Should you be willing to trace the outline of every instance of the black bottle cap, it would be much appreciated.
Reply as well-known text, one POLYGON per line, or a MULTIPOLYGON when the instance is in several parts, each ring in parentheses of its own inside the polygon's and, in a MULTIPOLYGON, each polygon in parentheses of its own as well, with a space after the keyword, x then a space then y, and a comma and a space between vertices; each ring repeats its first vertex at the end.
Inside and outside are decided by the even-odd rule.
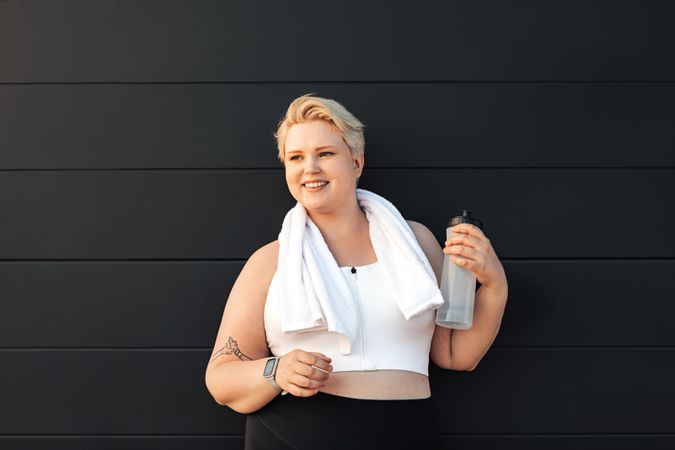
POLYGON ((471 217, 471 211, 464 209, 463 208, 461 216, 456 216, 451 219, 448 224, 449 227, 462 223, 468 223, 472 224, 476 226, 483 231, 483 225, 482 221, 475 217, 471 217))

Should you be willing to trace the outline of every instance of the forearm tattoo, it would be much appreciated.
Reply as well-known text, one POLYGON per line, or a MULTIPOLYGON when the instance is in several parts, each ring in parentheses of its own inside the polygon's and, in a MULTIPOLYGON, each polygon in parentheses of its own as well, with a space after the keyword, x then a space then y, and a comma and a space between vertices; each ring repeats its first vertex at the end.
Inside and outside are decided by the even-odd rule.
POLYGON ((231 336, 230 336, 226 345, 215 353, 211 361, 215 360, 218 357, 224 354, 227 355, 233 354, 243 360, 253 360, 253 358, 248 357, 239 350, 238 345, 235 339, 231 336))

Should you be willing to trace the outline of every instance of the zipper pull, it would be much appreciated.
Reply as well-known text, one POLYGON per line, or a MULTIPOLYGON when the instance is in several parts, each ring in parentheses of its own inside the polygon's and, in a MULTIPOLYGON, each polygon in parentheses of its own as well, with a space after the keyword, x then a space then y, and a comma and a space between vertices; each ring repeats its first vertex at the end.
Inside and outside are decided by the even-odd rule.
POLYGON ((356 268, 354 267, 351 268, 351 273, 354 273, 352 274, 356 273, 356 268))

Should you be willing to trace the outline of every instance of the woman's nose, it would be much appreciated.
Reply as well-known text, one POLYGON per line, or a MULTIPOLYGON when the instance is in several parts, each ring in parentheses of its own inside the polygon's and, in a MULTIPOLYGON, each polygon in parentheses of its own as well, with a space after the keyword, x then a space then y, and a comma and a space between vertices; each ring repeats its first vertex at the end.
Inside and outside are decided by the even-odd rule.
POLYGON ((312 158, 307 158, 309 159, 306 159, 304 167, 305 171, 311 172, 315 172, 318 168, 318 162, 317 160, 312 158))

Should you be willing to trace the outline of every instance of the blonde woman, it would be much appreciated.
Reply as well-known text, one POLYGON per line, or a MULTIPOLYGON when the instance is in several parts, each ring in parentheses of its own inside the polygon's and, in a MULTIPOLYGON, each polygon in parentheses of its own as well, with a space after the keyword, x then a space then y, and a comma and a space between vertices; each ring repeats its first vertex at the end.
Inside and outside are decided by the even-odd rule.
POLYGON ((432 406, 428 372, 429 358, 442 369, 472 371, 487 351, 498 331, 507 297, 507 286, 504 271, 488 240, 479 228, 463 223, 452 228, 458 234, 442 249, 429 229, 418 222, 406 221, 434 271, 435 282, 440 283, 443 253, 463 256, 452 259, 475 273, 482 286, 476 297, 473 328, 469 330, 453 330, 435 325, 435 309, 429 308, 406 321, 391 300, 369 232, 369 220, 357 198, 358 182, 364 168, 364 125, 337 101, 307 94, 292 101, 276 132, 279 159, 284 165, 287 188, 316 226, 358 303, 360 334, 348 355, 340 351, 335 333, 325 330, 288 334, 281 331, 278 300, 268 295, 278 269, 279 239, 265 245, 253 253, 244 266, 229 295, 206 373, 206 386, 217 403, 247 415, 245 442, 246 450, 276 449, 381 448, 440 448, 438 413, 432 406))

